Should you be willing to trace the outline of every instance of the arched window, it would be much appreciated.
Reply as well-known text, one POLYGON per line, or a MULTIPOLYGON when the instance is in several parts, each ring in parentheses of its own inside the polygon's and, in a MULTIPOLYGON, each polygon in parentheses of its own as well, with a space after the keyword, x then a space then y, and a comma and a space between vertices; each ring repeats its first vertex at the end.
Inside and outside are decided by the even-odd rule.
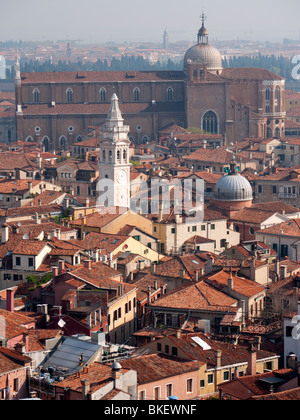
POLYGON ((67 140, 65 136, 61 136, 59 140, 59 144, 61 149, 63 150, 67 150, 67 146, 68 146, 67 140))
POLYGON ((277 127, 276 126, 274 137, 276 138, 280 138, 280 129, 277 127))
POLYGON ((109 160, 112 160, 112 152, 110 149, 109 154, 109 160))
POLYGON ((73 102, 73 90, 70 88, 68 88, 66 92, 66 98, 67 102, 73 102))
POLYGON ((267 127, 267 138, 272 138, 272 131, 270 127, 267 127))
POLYGON ((218 119, 216 113, 212 111, 207 111, 203 117, 203 119, 202 128, 205 132, 214 134, 218 134, 218 119))
POLYGON ((275 90, 275 91, 274 108, 275 112, 279 112, 280 96, 280 89, 278 85, 275 90))
POLYGON ((102 155, 103 161, 107 160, 106 159, 106 152, 107 151, 103 150, 102 155))
POLYGON ((268 113, 270 112, 270 89, 271 88, 267 87, 265 93, 265 112, 268 113))
POLYGON ((173 94, 174 92, 172 87, 168 87, 167 92, 167 99, 168 101, 172 101, 173 99, 173 94))
POLYGON ((100 91, 100 102, 106 102, 106 90, 105 88, 101 88, 100 91))
POLYGON ((42 143, 44 147, 45 152, 48 152, 49 151, 49 147, 50 141, 48 137, 46 136, 45 136, 42 141, 42 143))
POLYGON ((34 89, 33 94, 33 102, 35 103, 39 103, 40 101, 40 93, 39 89, 35 88, 37 89, 34 89))
POLYGON ((117 150, 117 160, 120 160, 120 152, 121 151, 117 150))
POLYGON ((133 91, 133 99, 135 102, 139 102, 140 100, 140 89, 136 87, 135 87, 133 91))
POLYGON ((25 141, 28 142, 34 142, 33 138, 31 137, 33 136, 28 136, 25 141))
POLYGON ((127 157, 127 155, 126 150, 123 150, 123 160, 125 161, 127 157))

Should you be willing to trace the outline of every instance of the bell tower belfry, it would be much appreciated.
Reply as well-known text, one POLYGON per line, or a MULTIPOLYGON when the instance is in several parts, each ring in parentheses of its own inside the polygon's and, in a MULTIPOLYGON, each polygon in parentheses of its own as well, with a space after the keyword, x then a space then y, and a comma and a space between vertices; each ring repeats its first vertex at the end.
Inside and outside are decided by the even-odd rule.
POLYGON ((108 179, 112 181, 111 186, 112 190, 109 191, 111 199, 109 205, 117 207, 130 207, 130 172, 131 164, 129 161, 129 150, 130 142, 128 135, 130 129, 129 126, 123 124, 123 120, 118 101, 118 96, 114 93, 111 98, 111 104, 105 123, 100 129, 100 156, 99 175, 100 181, 103 180, 108 179))

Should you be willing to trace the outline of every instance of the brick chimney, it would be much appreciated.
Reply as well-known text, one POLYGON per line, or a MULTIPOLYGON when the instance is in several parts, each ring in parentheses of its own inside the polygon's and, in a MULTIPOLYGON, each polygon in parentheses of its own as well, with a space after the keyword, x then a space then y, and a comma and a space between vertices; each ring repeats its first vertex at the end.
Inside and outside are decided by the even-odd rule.
POLYGON ((257 353, 253 345, 252 345, 249 351, 248 365, 247 370, 247 374, 250 375, 255 375, 256 373, 256 365, 257 353))
POLYGON ((6 310, 10 312, 14 312, 14 299, 15 289, 7 289, 6 294, 6 310))
POLYGON ((59 260, 58 263, 58 270, 59 274, 65 271, 65 261, 63 260, 59 260))
POLYGON ((92 260, 88 259, 86 260, 84 260, 84 264, 85 268, 88 268, 86 269, 91 270, 92 266, 92 260))

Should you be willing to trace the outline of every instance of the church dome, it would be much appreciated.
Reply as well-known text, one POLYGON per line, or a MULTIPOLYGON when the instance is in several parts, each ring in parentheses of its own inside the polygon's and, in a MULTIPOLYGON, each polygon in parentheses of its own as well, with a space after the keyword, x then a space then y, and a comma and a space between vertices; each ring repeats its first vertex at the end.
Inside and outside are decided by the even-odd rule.
POLYGON ((201 61, 207 64, 207 69, 216 71, 217 70, 222 70, 222 58, 220 52, 216 48, 209 44, 196 44, 186 51, 184 58, 184 67, 186 67, 189 61, 194 62, 201 61))
POLYGON ((202 27, 199 29, 197 39, 198 39, 197 44, 188 49, 185 54, 184 59, 184 69, 186 70, 188 62, 195 62, 200 61, 206 63, 208 70, 217 72, 222 71, 222 58, 220 53, 217 48, 214 47, 208 43, 208 32, 204 25, 204 21, 206 17, 202 14, 202 27))
POLYGON ((248 201, 252 201, 253 197, 253 193, 251 185, 247 179, 238 173, 237 173, 236 169, 233 169, 233 164, 235 168, 235 162, 233 162, 229 173, 221 178, 217 183, 214 190, 214 200, 221 201, 239 202, 248 201))
POLYGON ((252 188, 249 182, 246 178, 239 174, 232 175, 228 174, 221 178, 216 184, 215 188, 214 199, 222 201, 248 201, 253 199, 253 195, 252 188))

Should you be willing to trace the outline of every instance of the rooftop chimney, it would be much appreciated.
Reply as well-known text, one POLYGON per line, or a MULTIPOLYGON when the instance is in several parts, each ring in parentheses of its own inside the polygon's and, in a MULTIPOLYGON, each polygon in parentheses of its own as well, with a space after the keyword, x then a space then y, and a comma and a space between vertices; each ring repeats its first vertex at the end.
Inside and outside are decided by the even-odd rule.
POLYGON ((221 366, 221 360, 222 352, 221 350, 217 350, 215 351, 216 361, 216 368, 220 368, 221 366))
POLYGON ((88 259, 86 260, 84 260, 84 265, 86 269, 91 270, 92 266, 92 260, 88 259))
POLYGON ((82 400, 87 400, 87 397, 90 390, 90 381, 86 379, 82 379, 81 381, 82 389, 82 400))
POLYGON ((65 261, 63 260, 59 260, 58 263, 58 269, 59 273, 60 273, 64 272, 65 268, 65 261))
POLYGON ((1 228, 1 243, 3 244, 7 242, 9 238, 9 226, 7 224, 3 224, 1 228))
POLYGON ((249 351, 249 356, 248 363, 247 374, 250 375, 255 375, 256 373, 256 358, 257 354, 255 348, 254 350, 254 346, 252 345, 249 351))
POLYGON ((281 279, 285 279, 287 276, 287 267, 286 265, 282 265, 280 268, 280 277, 281 279))
POLYGON ((14 312, 14 299, 15 289, 7 289, 6 292, 6 310, 10 312, 14 312))

